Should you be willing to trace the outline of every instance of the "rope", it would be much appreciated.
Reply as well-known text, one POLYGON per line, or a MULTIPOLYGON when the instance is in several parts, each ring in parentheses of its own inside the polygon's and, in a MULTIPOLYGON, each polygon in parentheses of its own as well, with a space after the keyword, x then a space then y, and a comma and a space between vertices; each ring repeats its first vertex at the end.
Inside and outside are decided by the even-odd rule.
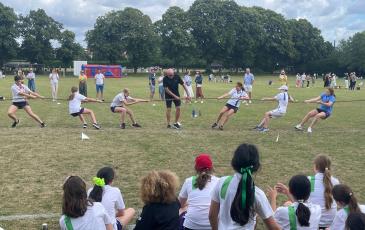
MULTIPOLYGON (((211 102, 217 101, 215 102, 221 102, 225 100, 234 99, 232 100, 237 100, 240 98, 227 98, 221 99, 213 98, 207 97, 209 98, 204 98, 201 100, 207 100, 211 102)), ((344 103, 361 102, 365 102, 365 99, 354 99, 352 100, 336 100, 336 103, 344 103)), ((166 100, 158 99, 154 99, 148 102, 158 102, 173 101, 177 99, 164 99, 166 100)), ((303 101, 294 101, 296 102, 291 102, 289 103, 298 104, 316 104, 315 102, 311 103, 306 103, 303 101)), ((263 102, 265 103, 270 102, 274 102, 272 101, 265 101, 258 99, 250 99, 251 101, 258 102, 263 102)), ((64 98, 58 98, 57 101, 68 101, 68 99, 64 98)), ((38 99, 39 100, 53 100, 53 98, 45 97, 46 98, 38 99)), ((8 101, 12 99, 1 99, 1 97, 0 96, 0 101, 8 101)), ((109 104, 113 102, 111 101, 103 101, 103 103, 109 104)), ((185 101, 185 98, 180 98, 181 101, 185 101)), ((249 101, 247 100, 241 100, 244 101, 249 101)), ((29 99, 32 100, 36 100, 34 99, 29 99)), ((10 97, 9 97, 7 98, 12 98, 10 97)))

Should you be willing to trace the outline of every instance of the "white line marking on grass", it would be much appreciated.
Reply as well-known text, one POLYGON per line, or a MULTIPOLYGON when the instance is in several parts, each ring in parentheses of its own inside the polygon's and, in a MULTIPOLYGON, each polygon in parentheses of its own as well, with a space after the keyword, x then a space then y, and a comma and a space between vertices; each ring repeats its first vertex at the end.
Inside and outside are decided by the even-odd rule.
POLYGON ((51 213, 53 214, 32 214, 18 215, 0 216, 0 221, 10 221, 19 220, 36 219, 49 219, 62 216, 60 215, 62 214, 51 213))

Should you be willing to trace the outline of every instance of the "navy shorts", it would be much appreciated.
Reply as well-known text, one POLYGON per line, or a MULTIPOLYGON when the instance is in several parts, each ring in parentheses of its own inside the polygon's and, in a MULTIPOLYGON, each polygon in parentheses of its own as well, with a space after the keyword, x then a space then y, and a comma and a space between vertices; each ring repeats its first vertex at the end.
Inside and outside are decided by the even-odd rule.
POLYGON ((98 85, 97 83, 96 87, 96 91, 97 93, 100 92, 102 93, 104 88, 104 85, 98 85))
POLYGON ((81 108, 79 112, 70 114, 71 116, 75 117, 79 116, 84 112, 84 108, 81 108))
POLYGON ((118 230, 122 230, 123 229, 122 224, 117 218, 116 222, 117 228, 118 230))
POLYGON ((331 116, 331 113, 328 112, 321 109, 317 108, 317 112, 319 113, 323 113, 321 112, 325 113, 326 117, 325 115, 325 118, 322 119, 326 119, 331 116))
POLYGON ((176 100, 175 98, 175 100, 171 98, 166 98, 166 106, 167 108, 171 108, 172 107, 172 103, 174 103, 175 107, 180 107, 181 105, 181 100, 176 100))
POLYGON ((235 106, 231 105, 227 103, 225 106, 230 110, 232 110, 230 109, 234 110, 234 113, 238 113, 237 112, 239 108, 235 106))
POLYGON ((112 106, 114 107, 110 107, 110 110, 114 113, 116 113, 115 109, 118 108, 124 108, 121 106, 112 106))
POLYGON ((23 109, 27 106, 29 106, 29 103, 26 101, 22 101, 24 102, 14 102, 11 104, 15 106, 19 109, 23 109))

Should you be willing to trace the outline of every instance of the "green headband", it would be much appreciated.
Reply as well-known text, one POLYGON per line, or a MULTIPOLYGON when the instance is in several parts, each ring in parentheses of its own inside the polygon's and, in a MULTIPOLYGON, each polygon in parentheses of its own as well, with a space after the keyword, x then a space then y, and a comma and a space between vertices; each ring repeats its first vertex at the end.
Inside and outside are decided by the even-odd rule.
MULTIPOLYGON (((249 166, 249 167, 239 169, 242 176, 242 193, 241 191, 242 207, 245 208, 246 208, 247 194, 246 188, 247 182, 247 178, 249 174, 252 178, 252 174, 251 170, 253 169, 253 166, 249 166)), ((254 191, 254 188, 253 189, 254 191)))
POLYGON ((105 183, 104 178, 93 177, 93 184, 100 187, 104 187, 105 185, 105 183))

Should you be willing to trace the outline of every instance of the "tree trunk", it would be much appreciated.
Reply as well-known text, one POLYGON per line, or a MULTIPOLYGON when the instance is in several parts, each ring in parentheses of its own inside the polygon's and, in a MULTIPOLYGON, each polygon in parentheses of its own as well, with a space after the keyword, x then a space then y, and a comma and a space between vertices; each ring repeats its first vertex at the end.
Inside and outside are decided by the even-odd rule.
POLYGON ((138 67, 134 67, 134 72, 136 75, 138 68, 138 67))

